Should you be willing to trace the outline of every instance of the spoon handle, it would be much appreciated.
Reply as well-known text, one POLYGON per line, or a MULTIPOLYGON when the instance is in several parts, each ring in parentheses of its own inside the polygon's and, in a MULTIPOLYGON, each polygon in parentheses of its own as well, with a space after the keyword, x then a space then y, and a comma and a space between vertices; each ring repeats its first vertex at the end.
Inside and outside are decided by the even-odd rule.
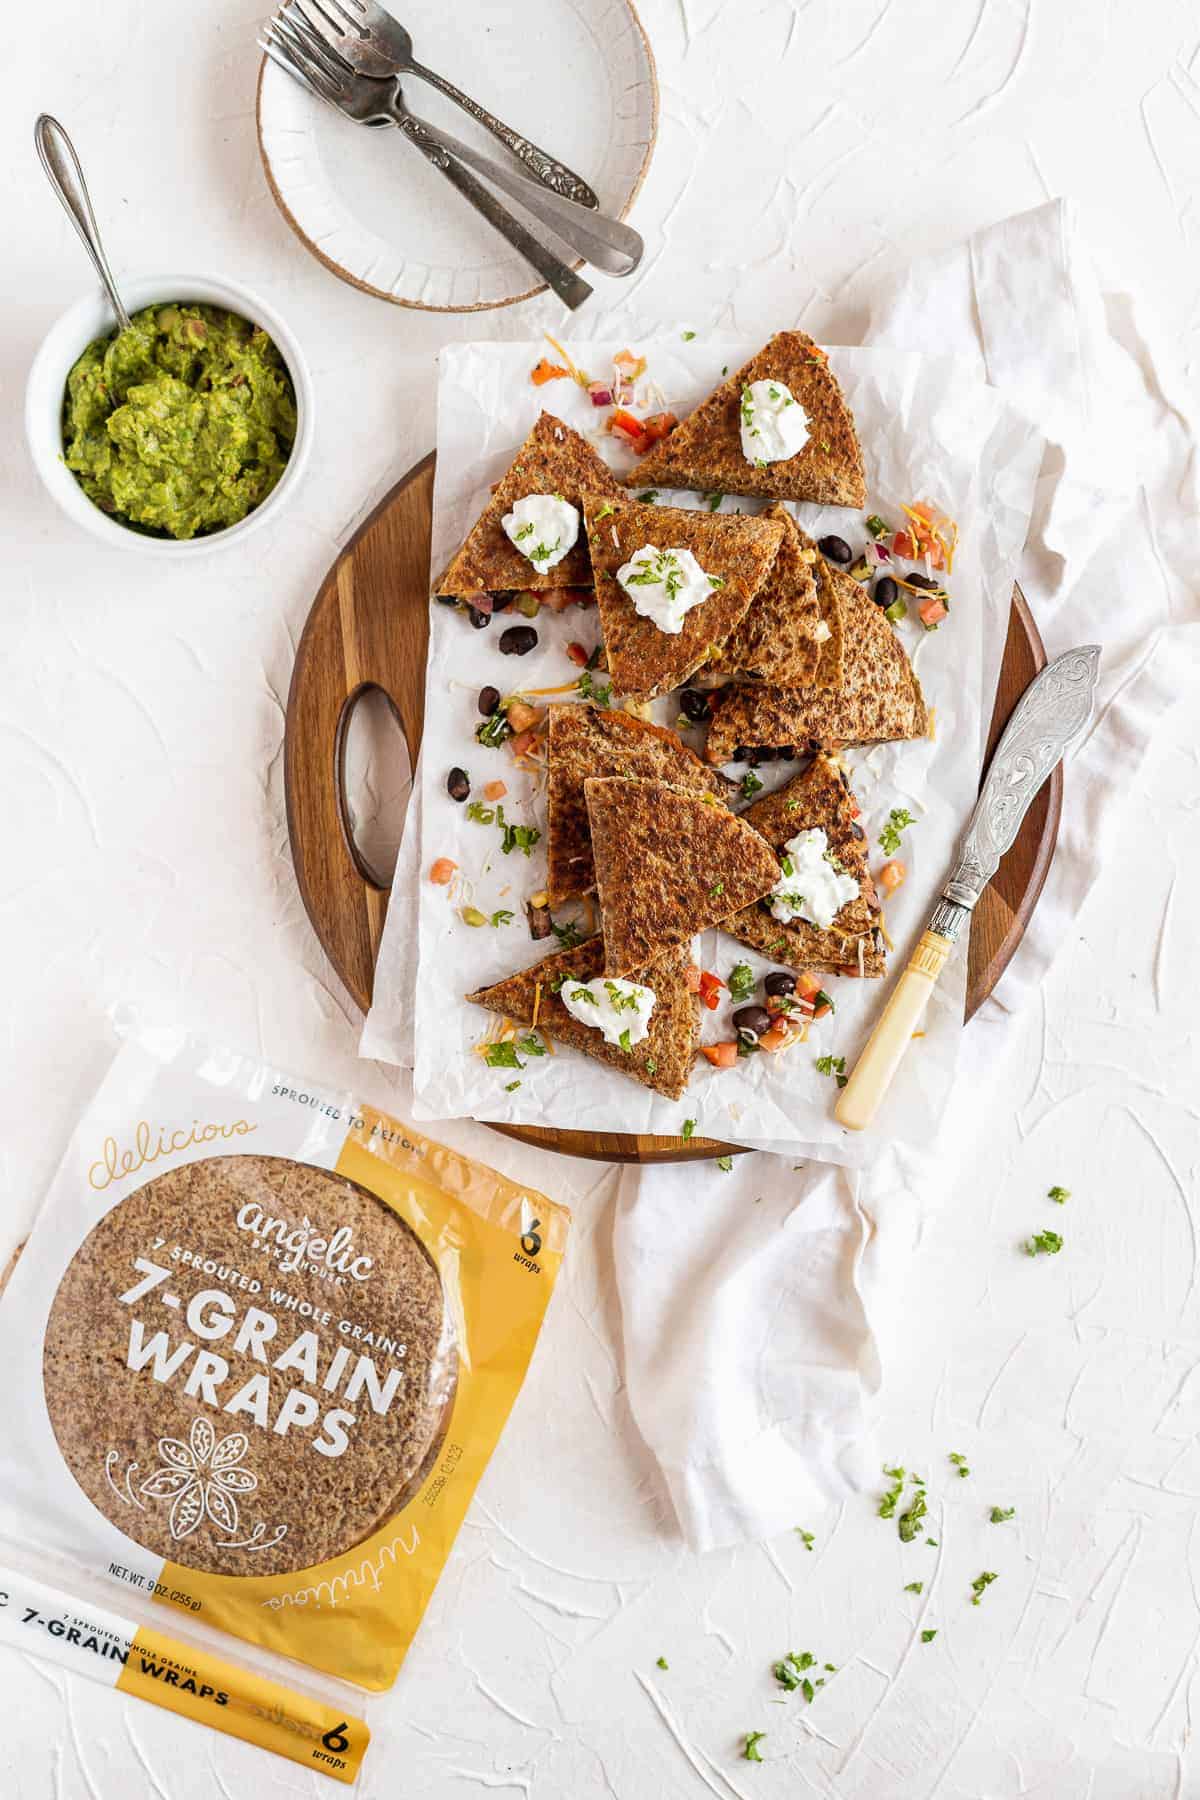
POLYGON ((477 102, 434 71, 410 59, 407 71, 432 86, 460 107, 502 142, 519 161, 548 189, 580 205, 594 209, 599 207, 597 196, 585 181, 526 137, 522 136, 477 102))
POLYGON ((121 330, 130 329, 131 321, 118 293, 104 250, 79 158, 63 126, 50 115, 43 113, 37 118, 34 131, 35 143, 40 161, 51 184, 73 223, 107 292, 121 330))

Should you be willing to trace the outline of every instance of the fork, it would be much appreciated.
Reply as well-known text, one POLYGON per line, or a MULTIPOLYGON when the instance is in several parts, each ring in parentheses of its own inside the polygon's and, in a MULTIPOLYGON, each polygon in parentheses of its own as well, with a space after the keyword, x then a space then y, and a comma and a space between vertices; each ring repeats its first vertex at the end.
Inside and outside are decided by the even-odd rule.
POLYGON ((523 258, 571 310, 578 308, 594 291, 569 266, 514 217, 469 170, 428 134, 421 123, 396 107, 393 96, 394 82, 354 74, 347 63, 312 30, 305 34, 278 13, 268 20, 257 43, 268 57, 303 86, 356 123, 364 125, 394 124, 523 258))
MULTIPOLYGON (((584 207, 514 169, 484 155, 415 114, 406 106, 400 81, 391 85, 395 113, 413 121, 430 139, 512 197, 576 253, 609 275, 626 276, 636 269, 644 253, 644 239, 629 226, 599 211, 584 207)), ((334 32, 321 0, 284 0, 274 15, 317 56, 324 50, 344 59, 348 48, 358 41, 334 32)), ((347 59, 343 73, 353 72, 347 59)))
POLYGON ((376 0, 310 0, 315 11, 320 14, 337 41, 336 46, 356 73, 377 78, 413 75, 442 93, 498 138, 541 183, 554 192, 587 208, 598 208, 597 196, 585 181, 522 134, 518 133, 436 72, 415 61, 411 34, 376 0))

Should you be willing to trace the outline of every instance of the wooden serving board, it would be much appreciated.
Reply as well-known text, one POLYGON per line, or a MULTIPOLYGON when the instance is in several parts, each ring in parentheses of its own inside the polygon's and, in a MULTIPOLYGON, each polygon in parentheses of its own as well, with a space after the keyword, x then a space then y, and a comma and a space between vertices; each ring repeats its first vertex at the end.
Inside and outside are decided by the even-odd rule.
MULTIPOLYGON (((415 770, 422 735, 429 618, 429 579, 434 457, 431 452, 397 483, 355 533, 324 580, 311 609, 300 643, 289 694, 285 734, 285 785, 289 835, 300 892, 315 932, 340 978, 361 1009, 368 1009, 388 896, 356 851, 347 822, 343 775, 346 729, 355 702, 368 689, 380 689, 396 713, 415 770)), ((1061 810, 1063 777, 1060 763, 1031 806, 1019 836, 975 910, 969 946, 966 1020, 971 1018, 992 991, 1018 945, 1040 894, 1053 856, 1061 810)), ((653 1162, 703 1159, 738 1149, 715 1140, 600 1133, 519 1125, 495 1125, 494 1130, 546 1148, 601 1160, 653 1162)), ((1016 702, 1047 659, 1037 629, 1019 588, 1014 590, 1008 634, 989 735, 989 755, 1016 702)))

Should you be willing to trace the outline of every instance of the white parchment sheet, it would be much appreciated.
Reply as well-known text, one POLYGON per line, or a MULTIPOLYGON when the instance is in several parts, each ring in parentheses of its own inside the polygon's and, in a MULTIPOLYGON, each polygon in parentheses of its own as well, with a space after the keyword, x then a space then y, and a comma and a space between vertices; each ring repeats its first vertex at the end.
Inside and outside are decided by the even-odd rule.
MULTIPOLYGON (((928 634, 913 615, 899 627, 935 716, 934 738, 846 753, 876 871, 885 858, 877 839, 891 807, 906 806, 916 821, 903 836, 907 881, 884 909, 894 947, 885 981, 828 978, 837 1013, 812 1027, 807 1042, 777 1055, 759 1054, 721 1072, 699 1059, 684 1099, 672 1103, 569 1049, 526 1060, 524 1069, 492 1068, 473 1052, 494 1016, 463 1002, 462 994, 531 965, 556 944, 530 940, 523 901, 544 886, 544 844, 504 856, 499 829, 471 821, 446 792, 446 774, 455 764, 468 770, 474 799, 493 778, 506 781, 505 819, 545 830, 544 794, 505 749, 484 749, 474 739, 479 688, 490 683, 506 693, 559 686, 579 674, 564 649, 572 639, 590 649, 600 638, 595 607, 538 613, 538 647, 522 659, 499 654, 499 635, 522 616, 511 610, 477 632, 457 610, 433 605, 422 760, 395 881, 362 1053, 413 1065, 417 1118, 455 1117, 670 1134, 694 1118, 696 1132, 855 1165, 876 1150, 884 1133, 897 1143, 926 1142, 953 1076, 963 1011, 966 955, 952 958, 869 1143, 844 1131, 833 1119, 836 1084, 814 1066, 826 1052, 853 1063, 889 988, 925 925, 974 799, 1017 558, 1024 540, 1043 442, 1030 426, 954 359, 845 348, 830 353, 862 440, 870 490, 865 511, 796 506, 798 522, 815 537, 834 530, 859 549, 870 511, 902 527, 901 505, 929 499, 957 519, 960 529, 948 620, 928 634), (461 906, 513 913, 512 923, 475 928, 461 921, 461 906), (429 866, 446 855, 462 872, 451 890, 429 882, 429 866)), ((465 534, 543 407, 585 433, 619 474, 633 464, 581 387, 563 380, 535 389, 528 377, 544 343, 452 346, 441 356, 432 563, 436 575, 465 534)), ((632 346, 648 362, 640 412, 664 405, 682 416, 759 346, 743 341, 666 338, 632 346)), ((718 931, 697 940, 698 961, 724 978, 739 960, 764 974, 772 965, 718 931)), ((603 378, 620 344, 572 344, 576 363, 603 378)), ((726 999, 704 1018, 704 1042, 732 1036, 726 999)), ((767 763, 756 773, 772 786, 799 766, 767 763)), ((730 497, 721 510, 758 511, 760 502, 730 497)), ((659 503, 697 505, 700 497, 659 492, 659 503)), ((662 701, 654 716, 673 724, 677 708, 662 701)), ((573 904, 555 914, 560 923, 584 913, 573 904)))

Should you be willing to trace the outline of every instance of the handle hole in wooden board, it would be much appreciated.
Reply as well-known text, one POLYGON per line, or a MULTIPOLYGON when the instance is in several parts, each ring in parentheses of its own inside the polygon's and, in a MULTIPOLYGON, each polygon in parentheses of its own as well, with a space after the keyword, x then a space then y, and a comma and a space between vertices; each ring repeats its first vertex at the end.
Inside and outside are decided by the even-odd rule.
POLYGON ((384 689, 374 683, 363 683, 346 698, 338 720, 335 751, 335 776, 340 822, 347 847, 364 882, 383 892, 390 888, 412 789, 413 765, 397 707, 384 689))

